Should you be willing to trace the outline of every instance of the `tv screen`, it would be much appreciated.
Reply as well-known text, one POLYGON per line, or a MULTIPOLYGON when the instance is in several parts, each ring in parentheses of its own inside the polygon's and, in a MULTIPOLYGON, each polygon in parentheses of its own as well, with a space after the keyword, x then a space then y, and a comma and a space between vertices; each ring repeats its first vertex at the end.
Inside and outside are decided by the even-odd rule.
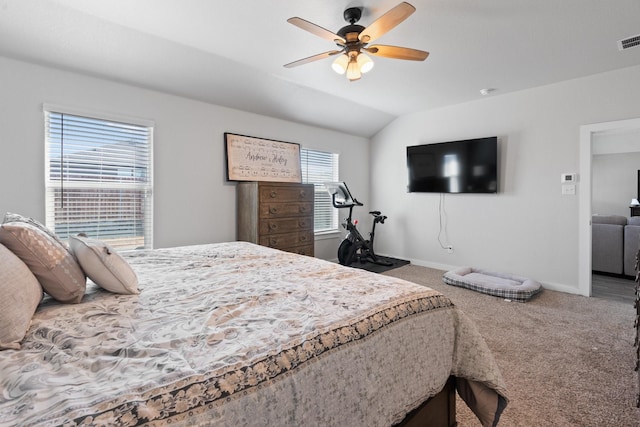
POLYGON ((497 193, 498 189, 497 168, 497 137, 480 138, 414 146, 407 146, 408 188, 408 192, 459 193, 497 193))

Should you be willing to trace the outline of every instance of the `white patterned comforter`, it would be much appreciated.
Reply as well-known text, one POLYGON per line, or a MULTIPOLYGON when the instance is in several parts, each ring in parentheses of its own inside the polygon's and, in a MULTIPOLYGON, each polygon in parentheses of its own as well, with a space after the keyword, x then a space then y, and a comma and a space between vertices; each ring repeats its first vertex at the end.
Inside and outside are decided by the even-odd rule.
POLYGON ((82 303, 68 306, 48 299, 39 307, 21 350, 0 351, 0 425, 63 425, 67 426, 148 425, 292 426, 305 425, 391 426, 441 388, 451 374, 481 383, 505 396, 504 384, 489 350, 471 322, 444 295, 425 287, 389 277, 241 242, 123 253, 139 277, 140 295, 113 295, 90 284, 82 303))

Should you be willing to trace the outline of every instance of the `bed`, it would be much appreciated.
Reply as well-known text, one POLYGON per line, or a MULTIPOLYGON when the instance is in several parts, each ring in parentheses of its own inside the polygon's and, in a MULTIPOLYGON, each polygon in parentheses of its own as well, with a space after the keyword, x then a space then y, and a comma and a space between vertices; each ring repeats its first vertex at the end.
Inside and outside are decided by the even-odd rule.
POLYGON ((0 350, 0 425, 129 426, 211 426, 373 426, 414 425, 442 416, 446 426, 455 426, 452 392, 455 387, 484 425, 495 425, 508 400, 502 376, 485 342, 472 323, 447 297, 429 288, 397 279, 244 242, 232 242, 121 253, 122 257, 138 277, 138 294, 115 294, 88 281, 81 302, 65 305, 47 296, 38 306, 19 349, 0 350))

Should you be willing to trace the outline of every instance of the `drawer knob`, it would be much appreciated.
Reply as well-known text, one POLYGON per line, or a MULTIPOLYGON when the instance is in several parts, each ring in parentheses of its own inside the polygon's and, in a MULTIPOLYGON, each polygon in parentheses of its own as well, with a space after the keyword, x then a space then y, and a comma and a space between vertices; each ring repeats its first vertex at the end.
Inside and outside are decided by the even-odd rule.
POLYGON ((306 196, 306 191, 304 190, 300 190, 299 195, 300 198, 305 198, 306 196))
POLYGON ((270 207, 269 212, 272 214, 276 214, 278 213, 278 209, 275 207, 270 207))
POLYGON ((307 210, 305 206, 300 206, 299 209, 299 213, 306 213, 307 210))
POLYGON ((306 235, 301 235, 299 239, 299 241, 304 242, 307 240, 306 237, 306 235))
POLYGON ((271 247, 275 247, 277 244, 277 240, 275 238, 271 238, 269 241, 269 243, 271 247))
POLYGON ((269 223, 269 226, 268 227, 270 231, 273 231, 277 229, 278 227, 277 223, 269 223))
POLYGON ((299 222, 299 227, 301 228, 305 228, 307 225, 306 221, 302 220, 300 221, 299 222))
POLYGON ((278 194, 277 191, 273 190, 270 193, 270 197, 272 198, 276 198, 278 194))

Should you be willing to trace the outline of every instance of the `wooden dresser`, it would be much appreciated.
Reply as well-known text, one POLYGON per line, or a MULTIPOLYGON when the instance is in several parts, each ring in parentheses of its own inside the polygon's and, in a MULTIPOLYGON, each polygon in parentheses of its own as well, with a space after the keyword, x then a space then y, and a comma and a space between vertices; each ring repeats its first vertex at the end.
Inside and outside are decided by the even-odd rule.
POLYGON ((237 239, 304 255, 314 256, 314 184, 259 182, 239 182, 237 186, 237 239))

